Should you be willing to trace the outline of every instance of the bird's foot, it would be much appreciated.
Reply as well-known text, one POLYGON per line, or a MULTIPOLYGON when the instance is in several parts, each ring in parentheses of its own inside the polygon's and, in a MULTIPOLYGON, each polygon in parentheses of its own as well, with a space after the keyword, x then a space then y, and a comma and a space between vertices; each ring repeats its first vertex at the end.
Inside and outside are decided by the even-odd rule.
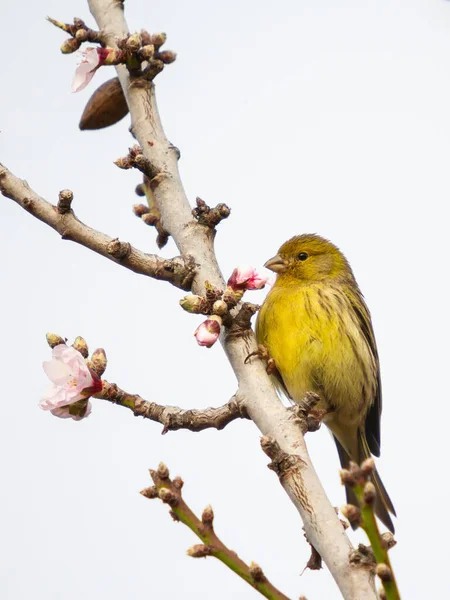
POLYGON ((297 404, 291 407, 290 409, 293 413, 304 425, 304 433, 317 431, 320 427, 323 419, 327 413, 328 409, 315 408, 317 404, 320 400, 320 396, 313 392, 307 392, 302 400, 297 404))
POLYGON ((251 358, 255 356, 266 362, 266 371, 268 375, 274 373, 277 369, 276 364, 274 360, 270 355, 268 349, 264 345, 260 344, 258 346, 258 350, 249 354, 245 359, 244 362, 246 365, 250 360, 251 358))

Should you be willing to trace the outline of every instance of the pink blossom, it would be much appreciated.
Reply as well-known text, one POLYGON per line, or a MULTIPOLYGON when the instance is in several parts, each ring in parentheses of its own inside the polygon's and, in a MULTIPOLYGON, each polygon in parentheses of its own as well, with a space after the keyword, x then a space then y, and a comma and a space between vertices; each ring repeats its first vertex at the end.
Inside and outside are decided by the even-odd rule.
POLYGON ((256 269, 249 265, 240 265, 234 269, 232 274, 228 281, 227 285, 235 291, 240 290, 254 290, 263 288, 270 278, 259 273, 258 273, 256 269))
POLYGON ((219 336, 221 327, 221 321, 220 317, 213 315, 212 317, 204 321, 196 330, 194 334, 198 344, 201 346, 205 346, 209 348, 213 346, 217 340, 219 336))
POLYGON ((103 65, 111 50, 109 49, 91 47, 81 52, 82 61, 76 69, 72 84, 72 92, 78 92, 84 89, 90 82, 98 68, 103 65))
POLYGON ((52 415, 62 418, 71 418, 74 420, 78 421, 90 415, 92 409, 92 405, 90 401, 85 402, 79 402, 80 406, 76 406, 76 410, 70 409, 75 405, 70 405, 62 407, 56 408, 50 411, 52 415))
MULTIPOLYGON (((62 414, 68 412, 69 406, 81 400, 85 400, 95 393, 101 390, 102 383, 100 377, 90 370, 80 352, 64 344, 59 344, 53 348, 51 361, 45 361, 42 367, 52 383, 52 387, 45 393, 40 402, 40 407, 44 410, 50 410, 55 416, 76 418, 75 412, 82 419, 83 406, 72 414, 62 414)), ((87 407, 85 417, 91 409, 87 407)))

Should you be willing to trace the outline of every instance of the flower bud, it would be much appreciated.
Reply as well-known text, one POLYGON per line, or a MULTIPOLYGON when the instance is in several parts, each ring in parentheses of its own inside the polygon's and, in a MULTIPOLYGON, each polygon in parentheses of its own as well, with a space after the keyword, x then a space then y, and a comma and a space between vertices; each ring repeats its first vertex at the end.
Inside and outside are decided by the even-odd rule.
POLYGON ((65 40, 61 46, 61 52, 64 54, 69 54, 75 52, 80 48, 81 42, 81 41, 76 38, 71 38, 66 40, 65 40))
POLYGON ((200 313, 206 306, 207 302, 201 296, 195 295, 190 294, 181 299, 179 303, 184 310, 190 313, 200 313))
POLYGON ((205 321, 198 327, 194 333, 197 343, 201 346, 205 346, 209 348, 213 346, 219 337, 222 321, 220 317, 221 316, 211 315, 210 318, 205 321))
POLYGON ((228 312, 228 308, 227 303, 222 300, 218 300, 214 302, 212 312, 217 315, 221 316, 227 313, 228 312))
POLYGON ((144 223, 150 226, 153 226, 158 221, 160 217, 159 214, 155 214, 155 211, 151 211, 153 212, 148 212, 142 215, 141 218, 144 223))
POLYGON ((91 356, 91 360, 95 371, 100 378, 106 370, 107 363, 107 359, 105 351, 103 348, 97 348, 91 356))
POLYGON ((136 195, 140 197, 144 197, 146 195, 145 188, 145 184, 141 183, 136 186, 135 191, 136 195))
POLYGON ((78 29, 75 34, 76 39, 80 41, 80 42, 84 42, 87 40, 88 36, 86 29, 81 28, 83 29, 78 29))
POLYGON ((61 344, 65 344, 66 343, 65 339, 58 335, 53 333, 47 333, 46 336, 46 340, 51 349, 61 344))
POLYGON ((249 265, 240 265, 234 269, 227 283, 227 285, 235 291, 238 290, 254 290, 263 288, 266 284, 268 280, 268 277, 258 273, 256 269, 249 265))
POLYGON ((148 43, 149 43, 153 44, 156 48, 161 46, 166 42, 167 36, 165 33, 157 33, 151 35, 148 43))
POLYGON ((149 211, 149 207, 143 204, 134 204, 132 208, 135 215, 140 218, 143 215, 148 213, 149 211))
POLYGON ((139 33, 135 33, 131 35, 127 38, 126 44, 127 48, 133 52, 137 52, 141 46, 141 38, 139 33))
POLYGON ((149 60, 153 57, 155 52, 155 48, 153 44, 147 44, 140 49, 139 56, 144 60, 149 60))
POLYGON ((170 50, 166 50, 158 53, 158 59, 162 61, 165 64, 169 64, 173 63, 176 59, 177 55, 176 53, 170 50))
POLYGON ((86 341, 80 336, 78 336, 72 345, 72 347, 80 353, 85 359, 88 357, 89 353, 88 347, 86 341))

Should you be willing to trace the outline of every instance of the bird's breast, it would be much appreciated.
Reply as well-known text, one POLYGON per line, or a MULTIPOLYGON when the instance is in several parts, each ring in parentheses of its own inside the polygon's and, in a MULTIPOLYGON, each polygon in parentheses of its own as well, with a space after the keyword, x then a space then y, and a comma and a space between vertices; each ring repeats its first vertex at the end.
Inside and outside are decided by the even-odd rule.
POLYGON ((276 286, 269 293, 259 313, 256 330, 258 342, 266 347, 274 360, 289 393, 294 401, 300 401, 308 390, 318 393, 325 405, 339 413, 345 421, 362 422, 375 395, 377 368, 376 361, 365 338, 355 314, 345 293, 337 287, 329 287, 319 284, 313 284, 284 289, 276 286))

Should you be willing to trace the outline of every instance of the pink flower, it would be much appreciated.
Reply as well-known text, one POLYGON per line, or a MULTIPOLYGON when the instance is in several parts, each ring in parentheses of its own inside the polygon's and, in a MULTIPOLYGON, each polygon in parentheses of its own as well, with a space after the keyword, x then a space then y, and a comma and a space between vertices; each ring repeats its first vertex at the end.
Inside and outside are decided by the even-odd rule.
POLYGON ((82 61, 76 69, 72 84, 72 92, 78 92, 84 89, 92 79, 97 69, 105 63, 105 61, 112 50, 110 49, 90 47, 81 53, 82 57, 82 61))
POLYGON ((81 401, 75 404, 57 408, 50 411, 52 415, 62 418, 71 418, 77 421, 87 417, 91 413, 92 405, 90 401, 81 401))
POLYGON ((80 352, 64 344, 59 344, 53 348, 51 361, 45 361, 42 367, 52 383, 52 387, 45 393, 40 402, 40 407, 44 410, 49 410, 57 416, 65 418, 69 417, 78 419, 88 415, 91 408, 83 403, 72 410, 70 406, 82 400, 86 400, 93 394, 101 390, 102 383, 98 375, 90 370, 80 352))
POLYGON ((198 344, 201 346, 205 346, 209 348, 213 346, 219 337, 222 322, 220 316, 212 315, 209 319, 205 320, 196 330, 194 334, 198 344))
POLYGON ((263 288, 269 280, 269 277, 262 275, 256 271, 256 269, 249 265, 241 265, 236 267, 228 281, 227 285, 235 291, 240 290, 254 290, 263 288))

